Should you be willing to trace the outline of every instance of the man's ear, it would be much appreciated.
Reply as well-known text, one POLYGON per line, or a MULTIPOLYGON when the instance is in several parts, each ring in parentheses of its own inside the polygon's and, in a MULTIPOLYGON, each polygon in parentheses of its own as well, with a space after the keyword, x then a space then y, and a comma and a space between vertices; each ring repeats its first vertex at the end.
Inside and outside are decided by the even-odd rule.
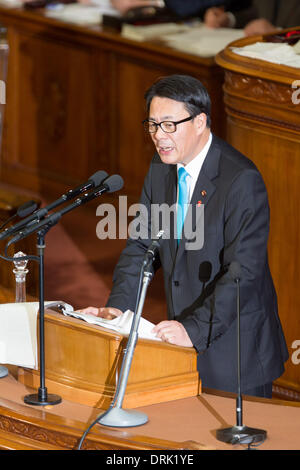
POLYGON ((206 128, 207 122, 207 117, 205 113, 201 113, 195 117, 194 120, 196 127, 197 132, 201 135, 206 128))

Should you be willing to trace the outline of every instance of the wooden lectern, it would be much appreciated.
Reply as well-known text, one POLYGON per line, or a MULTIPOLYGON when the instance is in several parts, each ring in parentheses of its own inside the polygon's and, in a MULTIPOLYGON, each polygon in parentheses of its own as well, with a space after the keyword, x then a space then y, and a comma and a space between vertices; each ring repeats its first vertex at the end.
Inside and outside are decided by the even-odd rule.
MULTIPOLYGON (((51 393, 58 393, 63 399, 82 404, 106 410, 114 396, 118 374, 122 363, 123 353, 128 338, 112 330, 105 329, 96 325, 91 325, 81 320, 60 314, 48 309, 45 313, 45 377, 47 389, 51 393)), ((160 341, 139 339, 136 347, 128 380, 124 402, 124 408, 133 408, 183 398, 195 396, 200 393, 200 382, 197 369, 197 355, 195 349, 170 345, 160 341)), ((40 376, 38 370, 19 368, 18 380, 27 386, 38 388, 40 376)))

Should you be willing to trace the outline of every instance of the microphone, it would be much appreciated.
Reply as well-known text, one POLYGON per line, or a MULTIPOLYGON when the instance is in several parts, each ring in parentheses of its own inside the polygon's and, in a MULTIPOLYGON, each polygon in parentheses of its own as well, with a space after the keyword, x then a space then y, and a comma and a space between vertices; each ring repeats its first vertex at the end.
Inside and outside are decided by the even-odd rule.
POLYGON ((93 199, 101 195, 106 192, 115 192, 123 187, 123 179, 118 175, 113 175, 105 179, 104 183, 99 186, 89 193, 84 194, 83 196, 78 198, 70 205, 65 207, 60 211, 55 212, 41 221, 37 223, 30 223, 26 228, 22 230, 10 240, 7 246, 17 242, 35 232, 47 227, 51 227, 57 223, 63 215, 81 205, 88 202, 93 199))
POLYGON ((124 184, 123 178, 119 175, 116 174, 109 177, 104 181, 102 186, 105 188, 105 192, 111 193, 119 190, 122 189, 122 188, 124 184))
POLYGON ((21 218, 27 217, 29 215, 36 210, 38 205, 35 201, 31 200, 29 201, 28 201, 22 205, 17 209, 17 216, 21 218))
POLYGON ((155 240, 153 239, 145 254, 143 264, 144 268, 145 266, 149 267, 149 266, 154 260, 160 246, 160 240, 163 236, 165 232, 164 230, 160 230, 157 235, 155 240))
POLYGON ((42 219, 47 216, 48 212, 53 209, 71 199, 77 196, 83 192, 93 188, 101 184, 105 179, 108 175, 106 171, 100 170, 91 176, 88 181, 62 195, 60 198, 46 206, 45 208, 42 208, 30 215, 25 219, 19 222, 13 226, 4 230, 0 235, 0 240, 4 239, 8 237, 12 234, 20 230, 25 226, 31 222, 38 222, 42 219))
POLYGON ((115 174, 105 179, 103 183, 92 191, 79 198, 71 205, 61 211, 62 215, 67 212, 68 212, 79 205, 86 203, 107 192, 110 193, 115 192, 123 188, 124 183, 123 178, 119 175, 115 174), (74 205, 75 207, 71 207, 74 205))
POLYGON ((77 196, 83 192, 91 189, 101 184, 108 175, 106 171, 100 170, 93 174, 86 183, 84 183, 75 188, 68 191, 65 196, 66 196, 66 200, 68 200, 72 199, 77 196))
POLYGON ((238 391, 236 401, 236 425, 232 427, 217 430, 216 435, 217 439, 224 442, 234 444, 248 444, 249 449, 252 444, 262 443, 266 439, 267 435, 266 431, 261 429, 251 428, 243 425, 243 412, 241 388, 241 355, 240 332, 240 288, 239 284, 241 279, 241 267, 239 263, 234 261, 230 264, 228 272, 232 280, 236 283, 237 289, 237 389, 238 391))
POLYGON ((37 209, 37 204, 35 201, 31 200, 32 201, 28 201, 23 204, 18 208, 16 213, 10 217, 0 226, 0 230, 12 220, 16 217, 18 216, 18 217, 22 218, 26 217, 37 209))

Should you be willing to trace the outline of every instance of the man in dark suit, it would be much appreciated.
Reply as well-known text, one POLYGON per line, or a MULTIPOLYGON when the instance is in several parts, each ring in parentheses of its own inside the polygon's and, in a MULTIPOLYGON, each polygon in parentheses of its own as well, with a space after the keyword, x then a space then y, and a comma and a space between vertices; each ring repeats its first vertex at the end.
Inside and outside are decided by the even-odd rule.
POLYGON ((221 7, 224 11, 237 12, 241 10, 250 8, 252 4, 252 0, 183 0, 164 0, 165 6, 182 18, 192 16, 197 16, 202 18, 208 8, 221 7))
POLYGON ((235 11, 229 7, 226 12, 222 7, 214 6, 206 10, 204 17, 205 24, 210 27, 216 28, 221 27, 229 27, 244 28, 245 36, 268 34, 282 28, 288 28, 300 26, 300 4, 299 0, 253 0, 249 6, 243 4, 241 9, 235 11))
POLYGON ((133 8, 153 6, 163 7, 167 8, 181 19, 192 17, 203 17, 207 9, 221 6, 225 11, 230 10, 230 12, 234 12, 249 8, 252 4, 252 0, 178 0, 111 0, 111 5, 122 13, 126 13, 129 9, 133 8))
POLYGON ((267 250, 269 223, 269 210, 266 190, 262 177, 253 163, 225 142, 213 135, 210 130, 210 99, 206 90, 198 80, 188 76, 174 75, 162 79, 152 85, 146 94, 149 117, 145 121, 146 129, 151 135, 156 151, 145 180, 141 197, 141 203, 149 216, 146 222, 147 236, 142 239, 129 238, 114 272, 114 284, 106 307, 101 309, 90 308, 85 311, 102 316, 119 315, 127 309, 134 310, 138 288, 139 274, 146 250, 151 242, 151 216, 155 207, 164 204, 168 207, 176 206, 178 211, 185 194, 187 207, 186 220, 192 220, 188 216, 195 208, 204 207, 204 226, 196 219, 196 226, 189 230, 173 228, 173 223, 167 226, 168 236, 161 241, 158 258, 154 268, 162 267, 168 310, 168 319, 155 326, 154 331, 161 339, 172 344, 195 348, 198 353, 199 372, 204 386, 232 392, 236 392, 236 285, 229 268, 232 262, 239 263, 241 271, 240 279, 241 316, 242 393, 271 397, 272 381, 283 373, 287 350, 277 311, 276 295, 268 265, 267 250), (191 235, 203 231, 204 235, 203 244, 193 245, 191 235), (177 183, 182 172, 186 175, 184 183, 177 183))

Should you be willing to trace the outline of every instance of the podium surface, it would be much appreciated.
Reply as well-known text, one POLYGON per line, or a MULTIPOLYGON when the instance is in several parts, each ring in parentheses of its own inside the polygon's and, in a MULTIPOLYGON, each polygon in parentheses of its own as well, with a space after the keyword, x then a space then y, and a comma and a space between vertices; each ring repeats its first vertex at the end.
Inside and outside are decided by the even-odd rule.
MULTIPOLYGON (((217 394, 204 390, 200 396, 187 398, 142 407, 138 409, 149 416, 149 422, 138 428, 111 429, 97 424, 91 429, 83 443, 83 450, 146 450, 151 451, 168 449, 173 450, 244 450, 245 446, 227 444, 216 440, 216 430, 233 425, 235 421, 235 397, 225 394, 217 394)), ((45 450, 76 450, 79 440, 90 423, 102 412, 98 409, 64 400, 58 405, 44 409, 23 404, 22 398, 29 390, 11 376, 1 380, 0 415, 0 449, 45 450)), ((300 430, 300 403, 275 400, 244 397, 244 421, 246 425, 265 429, 269 436, 259 449, 264 450, 298 450, 300 446, 299 440, 300 430)), ((202 458, 204 454, 198 453, 198 459, 202 458)))

